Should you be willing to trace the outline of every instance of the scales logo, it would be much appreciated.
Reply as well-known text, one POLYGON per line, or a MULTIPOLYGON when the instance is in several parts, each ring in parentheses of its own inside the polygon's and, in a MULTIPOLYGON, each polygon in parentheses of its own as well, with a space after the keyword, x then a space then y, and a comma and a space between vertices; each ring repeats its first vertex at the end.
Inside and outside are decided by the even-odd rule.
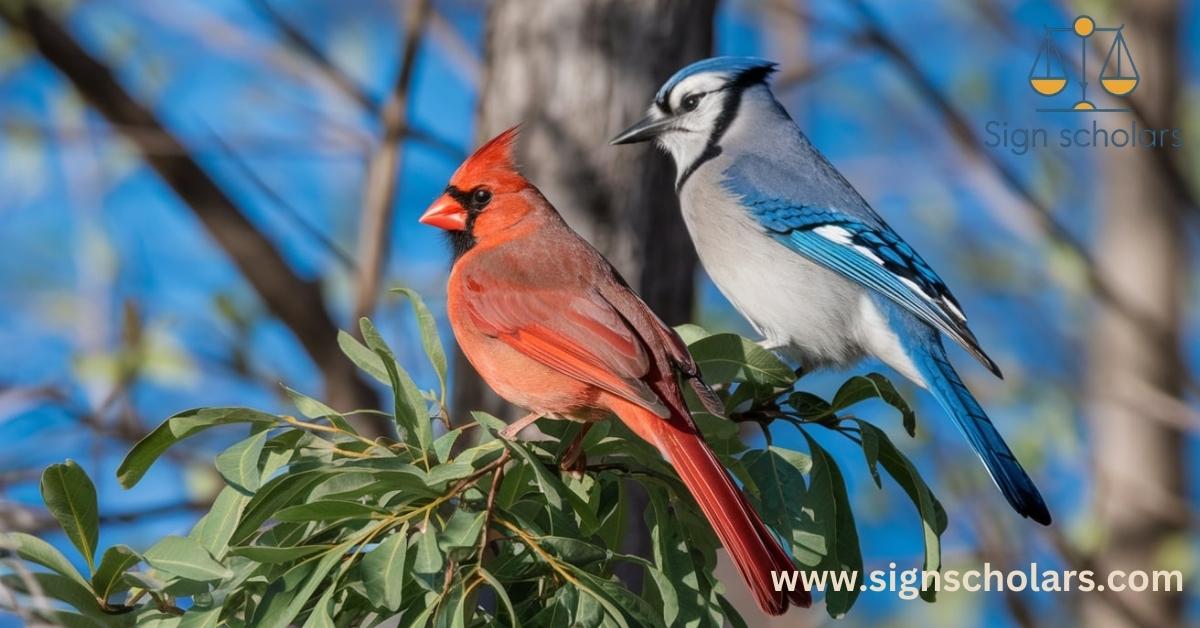
POLYGON ((1077 78, 1080 97, 1071 106, 1052 108, 1038 108, 1039 112, 1128 112, 1128 108, 1098 109, 1094 103, 1088 99, 1089 82, 1088 58, 1089 40, 1095 37, 1103 37, 1102 47, 1111 36, 1111 43, 1098 75, 1101 87, 1107 92, 1115 96, 1125 96, 1133 92, 1139 83, 1139 74, 1123 34, 1123 26, 1113 27, 1098 27, 1092 17, 1081 15, 1075 19, 1071 27, 1054 27, 1046 26, 1043 40, 1028 77, 1030 85, 1035 92, 1046 97, 1053 97, 1066 90, 1069 80, 1066 64, 1057 44, 1066 32, 1078 39, 1081 63, 1077 78))
MULTIPOLYGON (((1099 87, 1112 96, 1127 97, 1139 86, 1140 76, 1124 35, 1123 27, 1099 27, 1091 17, 1080 14, 1068 28, 1045 26, 1043 39, 1028 76, 1029 85, 1036 94, 1054 101, 1058 106, 1036 109, 1040 112, 1096 113, 1105 112, 1130 112, 1129 107, 1099 108, 1089 97, 1089 88, 1096 89, 1088 78, 1098 79, 1099 87), (1059 44, 1079 47, 1078 62, 1069 66, 1059 44), (1094 59, 1089 59, 1089 50, 1108 50, 1098 72, 1094 68, 1094 59), (1079 90, 1068 89, 1073 80, 1079 90)), ((1095 116, 1079 124, 1080 117, 1067 116, 1058 118, 1062 125, 1027 127, 1010 126, 1007 120, 990 120, 984 125, 985 145, 990 148, 1001 148, 1019 156, 1038 149, 1175 150, 1185 145, 1181 128, 1152 128, 1133 115, 1123 122, 1119 118, 1095 116)))

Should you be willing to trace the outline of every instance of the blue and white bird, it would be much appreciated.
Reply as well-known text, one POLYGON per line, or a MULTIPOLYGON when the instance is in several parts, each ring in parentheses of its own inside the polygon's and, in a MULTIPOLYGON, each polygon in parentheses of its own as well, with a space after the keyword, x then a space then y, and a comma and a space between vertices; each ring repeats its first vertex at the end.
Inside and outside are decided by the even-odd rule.
POLYGON ((961 306, 935 272, 869 205, 805 136, 774 97, 766 81, 776 64, 755 58, 721 57, 696 62, 677 72, 658 90, 648 115, 612 140, 613 145, 654 140, 672 156, 677 167, 676 187, 685 221, 704 268, 727 299, 765 338, 764 346, 784 352, 805 367, 847 366, 871 354, 934 395, 981 458, 995 482, 1016 512, 1048 526, 1052 518, 1037 488, 948 360, 940 334, 949 336, 1000 377, 999 367, 984 353, 968 326, 961 306))

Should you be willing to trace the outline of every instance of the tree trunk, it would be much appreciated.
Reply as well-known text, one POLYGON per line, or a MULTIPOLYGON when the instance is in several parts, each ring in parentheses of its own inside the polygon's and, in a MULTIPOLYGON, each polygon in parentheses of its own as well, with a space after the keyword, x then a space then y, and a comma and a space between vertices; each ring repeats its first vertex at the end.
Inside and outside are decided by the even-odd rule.
MULTIPOLYGON (((710 54, 715 0, 581 0, 550 2, 539 0, 498 0, 490 6, 487 22, 484 83, 479 96, 478 138, 482 141, 513 125, 523 123, 517 158, 522 170, 573 227, 601 251, 658 315, 671 325, 689 320, 692 312, 696 258, 680 214, 673 186, 673 167, 665 156, 649 145, 613 147, 607 141, 645 113, 659 85, 681 66, 710 54)), ((511 413, 479 380, 461 353, 456 352, 454 408, 459 414, 478 407, 502 415, 511 413)), ((648 539, 640 513, 646 508, 645 495, 632 495, 626 538, 625 552, 647 555, 648 539)), ((619 573, 635 590, 640 586, 640 569, 619 573)))
MULTIPOLYGON (((677 69, 710 53, 715 0, 680 2, 669 0, 582 0, 550 2, 539 0, 498 0, 491 5, 487 19, 484 83, 479 98, 477 138, 482 142, 514 124, 523 123, 517 158, 523 172, 563 215, 567 222, 605 255, 658 315, 671 325, 687 321, 691 317, 694 288, 695 255, 678 210, 670 161, 650 145, 612 147, 607 140, 643 115, 659 85, 677 69)), ((511 412, 482 385, 462 354, 457 354, 452 408, 458 413, 480 408, 504 415, 511 412)))
MULTIPOLYGON (((1181 196, 1172 188, 1151 152, 1156 149, 1124 147, 1097 151, 1107 160, 1095 253, 1098 270, 1113 289, 1116 304, 1101 303, 1091 333, 1088 381, 1096 483, 1095 508, 1103 539, 1095 557, 1099 582, 1112 570, 1159 569, 1165 546, 1186 538, 1188 515, 1183 454, 1186 440, 1178 412, 1185 379, 1180 347, 1188 259, 1181 196)), ((1177 127, 1179 9, 1176 0, 1126 1, 1112 21, 1125 24, 1124 34, 1142 79, 1132 97, 1150 126, 1161 128, 1177 127)), ((1087 595, 1083 600, 1084 625, 1097 627, 1182 626, 1183 598, 1180 593, 1109 591, 1087 595)), ((1102 121, 1107 128, 1128 128, 1129 115, 1113 115, 1102 121)))

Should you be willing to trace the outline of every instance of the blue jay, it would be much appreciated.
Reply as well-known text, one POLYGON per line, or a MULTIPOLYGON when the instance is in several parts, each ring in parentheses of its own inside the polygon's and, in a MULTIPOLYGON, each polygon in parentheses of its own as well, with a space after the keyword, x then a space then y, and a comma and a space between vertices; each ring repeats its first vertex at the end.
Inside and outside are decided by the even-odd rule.
POLYGON ((723 294, 765 339, 764 345, 789 355, 807 368, 848 365, 871 354, 935 396, 980 457, 997 486, 1017 512, 1047 526, 1052 519, 1039 491, 948 360, 940 336, 945 333, 998 376, 1002 375, 968 328, 963 310, 938 275, 868 204, 805 136, 774 97, 766 81, 776 64, 755 58, 721 57, 695 62, 676 73, 658 90, 648 115, 612 140, 613 145, 654 140, 673 157, 677 171, 675 184, 685 221, 703 266, 723 294))

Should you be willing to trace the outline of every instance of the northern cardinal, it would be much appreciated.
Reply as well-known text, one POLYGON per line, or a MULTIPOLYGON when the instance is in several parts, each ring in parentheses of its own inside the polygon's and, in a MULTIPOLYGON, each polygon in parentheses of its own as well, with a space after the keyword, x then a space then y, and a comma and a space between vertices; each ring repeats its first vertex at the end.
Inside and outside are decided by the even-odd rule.
POLYGON ((572 230, 539 191, 516 170, 512 158, 515 127, 487 142, 458 168, 445 191, 420 218, 420 222, 448 231, 456 259, 449 277, 447 308, 452 329, 465 355, 484 380, 502 397, 532 413, 518 423, 522 426, 543 415, 592 422, 614 415, 672 464, 736 564, 762 609, 772 615, 783 614, 791 603, 808 607, 812 601, 808 591, 775 591, 771 571, 795 569, 790 558, 701 437, 682 398, 680 375, 712 405, 711 391, 700 381, 697 367, 682 340, 651 311, 603 256, 572 230))

